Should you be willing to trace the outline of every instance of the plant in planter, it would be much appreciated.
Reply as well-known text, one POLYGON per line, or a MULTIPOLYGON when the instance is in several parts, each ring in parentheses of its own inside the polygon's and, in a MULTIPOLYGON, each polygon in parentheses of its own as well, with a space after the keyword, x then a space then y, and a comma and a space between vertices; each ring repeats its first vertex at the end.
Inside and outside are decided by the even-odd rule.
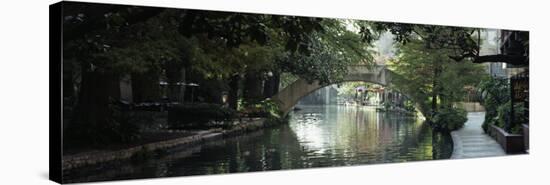
POLYGON ((514 107, 514 115, 515 119, 511 120, 512 111, 511 106, 511 101, 509 101, 504 104, 498 107, 497 109, 497 113, 496 117, 493 118, 493 121, 494 125, 504 129, 509 133, 514 134, 522 134, 521 126, 526 120, 524 116, 523 118, 523 112, 525 111, 525 107, 520 103, 515 104, 514 107), (509 123, 510 125, 509 129, 506 129, 506 124, 509 123))
POLYGON ((482 126, 485 132, 494 137, 507 153, 520 153, 524 151, 523 133, 522 124, 527 121, 523 115, 525 108, 522 103, 518 103, 514 104, 514 110, 512 113, 512 105, 510 95, 510 82, 506 79, 493 78, 480 83, 479 87, 484 98, 483 104, 487 111, 486 110, 485 120, 482 126), (514 115, 514 120, 512 120, 512 115, 514 115))
POLYGON ((485 120, 482 127, 485 132, 488 132, 489 125, 494 124, 496 125, 498 120, 498 112, 499 108, 505 104, 510 101, 510 85, 507 79, 495 78, 490 78, 483 81, 478 85, 478 87, 483 98, 482 105, 486 108, 485 120))

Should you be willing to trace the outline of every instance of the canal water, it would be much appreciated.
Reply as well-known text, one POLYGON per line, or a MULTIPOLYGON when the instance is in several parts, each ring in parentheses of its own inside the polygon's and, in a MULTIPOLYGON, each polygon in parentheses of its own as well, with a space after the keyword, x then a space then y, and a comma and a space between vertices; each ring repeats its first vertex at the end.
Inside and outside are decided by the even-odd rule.
POLYGON ((215 174, 290 169, 343 166, 441 159, 448 159, 452 153, 452 140, 448 134, 432 132, 428 125, 415 118, 396 113, 388 113, 378 112, 374 109, 339 106, 303 106, 301 110, 292 112, 289 124, 263 130, 221 141, 212 142, 191 148, 176 148, 147 161, 135 162, 130 161, 113 164, 83 168, 64 172, 64 179, 68 182, 76 182, 177 176, 215 174))

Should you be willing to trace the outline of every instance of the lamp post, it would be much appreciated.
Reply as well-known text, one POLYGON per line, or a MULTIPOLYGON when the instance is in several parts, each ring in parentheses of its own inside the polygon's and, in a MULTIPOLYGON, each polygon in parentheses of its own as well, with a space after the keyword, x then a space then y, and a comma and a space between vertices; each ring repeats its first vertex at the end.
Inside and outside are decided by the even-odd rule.
POLYGON ((228 100, 228 93, 227 91, 223 91, 222 93, 222 97, 221 97, 222 99, 222 103, 223 107, 228 107, 228 102, 227 104, 228 100))

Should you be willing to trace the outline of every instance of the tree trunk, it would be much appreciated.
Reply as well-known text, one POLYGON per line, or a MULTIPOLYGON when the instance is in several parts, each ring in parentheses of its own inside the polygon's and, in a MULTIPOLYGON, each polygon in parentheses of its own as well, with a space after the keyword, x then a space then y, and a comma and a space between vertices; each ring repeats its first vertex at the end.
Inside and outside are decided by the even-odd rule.
POLYGON ((273 88, 273 92, 272 96, 278 93, 279 92, 280 80, 280 74, 279 72, 275 72, 273 78, 273 82, 274 86, 273 88))
MULTIPOLYGON (((187 88, 187 86, 185 85, 183 85, 179 87, 180 93, 178 98, 178 102, 182 103, 185 102, 185 91, 187 88)), ((183 79, 181 79, 183 83, 187 83, 187 79, 186 77, 187 73, 187 69, 185 66, 182 70, 181 68, 181 78, 183 79)))
POLYGON ((430 116, 430 118, 434 118, 433 117, 438 111, 438 103, 437 105, 438 95, 441 93, 440 90, 439 78, 441 73, 441 64, 437 61, 435 61, 435 66, 433 79, 432 84, 432 99, 431 106, 432 110, 430 116))
POLYGON ((251 102, 257 102, 261 100, 263 96, 262 95, 262 81, 259 72, 254 71, 250 71, 246 73, 244 90, 243 95, 246 101, 251 102))
POLYGON ((263 90, 264 98, 270 98, 275 95, 278 91, 278 89, 280 77, 278 74, 273 74, 273 76, 267 78, 264 82, 264 88, 263 90))
POLYGON ((75 141, 69 140, 70 143, 85 143, 98 141, 94 138, 94 134, 97 134, 111 123, 111 111, 109 107, 110 101, 109 102, 110 94, 113 91, 111 82, 114 76, 113 74, 107 74, 95 71, 91 72, 85 71, 83 68, 81 86, 78 97, 78 101, 76 107, 73 120, 67 133, 69 139, 79 139, 79 141, 75 141))
POLYGON ((165 68, 167 81, 168 85, 167 88, 167 96, 170 102, 181 102, 182 100, 181 96, 182 92, 181 93, 183 84, 180 84, 185 81, 185 71, 183 67, 179 65, 169 65, 169 66, 165 68))
POLYGON ((228 97, 228 101, 229 107, 235 110, 237 110, 238 106, 238 102, 239 94, 238 95, 239 89, 239 83, 241 78, 238 74, 231 77, 229 85, 230 87, 228 97))
POLYGON ((108 88, 109 90, 109 95, 112 99, 117 101, 119 100, 121 96, 119 95, 121 94, 120 87, 120 78, 116 75, 111 74, 109 77, 108 81, 107 81, 103 83, 108 83, 110 87, 108 88))
POLYGON ((273 93, 273 83, 271 77, 268 77, 268 79, 264 80, 263 93, 263 97, 266 98, 270 98, 273 93))
POLYGON ((132 85, 134 102, 138 103, 142 102, 151 101, 155 101, 159 99, 160 95, 160 91, 158 74, 154 72, 149 72, 145 74, 133 74, 132 77, 132 85))

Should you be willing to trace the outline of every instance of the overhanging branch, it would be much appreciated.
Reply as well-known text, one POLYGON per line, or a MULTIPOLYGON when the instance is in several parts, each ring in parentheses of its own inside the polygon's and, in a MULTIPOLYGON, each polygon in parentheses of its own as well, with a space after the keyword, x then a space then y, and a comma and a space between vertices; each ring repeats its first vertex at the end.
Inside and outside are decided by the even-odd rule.
POLYGON ((490 55, 480 56, 474 57, 474 59, 473 63, 477 63, 496 62, 501 62, 514 65, 524 65, 529 63, 527 63, 527 59, 525 56, 515 55, 508 55, 498 54, 496 55, 490 55))
POLYGON ((448 56, 452 59, 456 61, 461 61, 466 58, 471 58, 473 59, 473 63, 478 63, 497 62, 501 62, 514 65, 524 65, 528 64, 528 58, 524 56, 516 55, 505 55, 501 54, 491 55, 477 56, 471 53, 467 53, 460 56, 448 56))

